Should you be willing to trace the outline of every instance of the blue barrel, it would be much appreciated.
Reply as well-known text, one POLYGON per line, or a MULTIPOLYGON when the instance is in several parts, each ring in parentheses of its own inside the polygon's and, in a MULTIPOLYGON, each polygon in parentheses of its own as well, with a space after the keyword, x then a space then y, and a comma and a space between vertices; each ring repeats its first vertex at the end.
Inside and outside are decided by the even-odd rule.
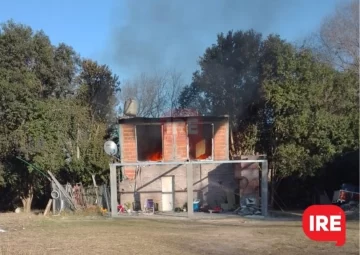
POLYGON ((193 203, 193 211, 196 212, 200 211, 200 200, 199 199, 195 199, 193 203))

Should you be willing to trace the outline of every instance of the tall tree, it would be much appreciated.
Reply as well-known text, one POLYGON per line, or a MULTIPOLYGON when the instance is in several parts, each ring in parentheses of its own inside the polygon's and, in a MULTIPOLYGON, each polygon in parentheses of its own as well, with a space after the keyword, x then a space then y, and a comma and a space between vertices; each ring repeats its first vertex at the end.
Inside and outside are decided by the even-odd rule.
POLYGON ((272 139, 267 147, 273 149, 267 153, 273 157, 274 165, 280 175, 285 176, 294 174, 303 175, 311 175, 318 174, 317 170, 321 169, 325 163, 331 161, 334 156, 342 153, 347 150, 357 149, 358 129, 356 124, 358 120, 357 109, 357 95, 358 91, 356 75, 351 71, 343 73, 335 70, 325 64, 317 62, 312 53, 308 50, 297 51, 294 47, 275 36, 271 36, 264 43, 261 64, 261 79, 265 102, 266 115, 263 119, 268 125, 272 139))
POLYGON ((217 43, 208 48, 199 60, 200 70, 194 73, 192 84, 184 89, 181 94, 179 100, 180 105, 184 108, 194 107, 198 109, 202 114, 221 115, 226 114, 230 116, 231 126, 236 136, 237 145, 233 149, 242 154, 253 153, 255 148, 256 139, 252 138, 257 136, 256 125, 249 125, 243 121, 251 116, 252 108, 253 104, 259 89, 258 74, 258 64, 260 53, 261 39, 261 35, 252 30, 247 31, 230 31, 226 34, 219 34, 217 38, 217 43))
POLYGON ((30 27, 10 21, 1 25, 0 33, 1 38, 0 49, 0 53, 2 57, 0 61, 0 68, 2 68, 2 74, 7 76, 12 81, 20 77, 19 73, 15 74, 14 72, 23 72, 30 73, 36 77, 39 82, 40 96, 44 98, 51 96, 59 97, 64 96, 69 92, 73 90, 75 85, 75 77, 79 67, 79 57, 72 48, 62 43, 56 47, 52 45, 48 37, 43 31, 38 31, 34 33, 30 27))
POLYGON ((70 89, 70 84, 74 78, 76 70, 75 68, 77 56, 71 48, 65 45, 54 47, 50 42, 47 36, 41 31, 33 33, 32 28, 9 21, 1 26, 0 35, 0 91, 1 95, 0 106, 1 127, 0 136, 0 160, 6 185, 10 185, 17 194, 23 203, 25 210, 30 210, 34 193, 40 189, 44 181, 34 169, 23 164, 16 159, 18 156, 25 159, 35 165, 50 170, 57 170, 64 165, 62 150, 67 131, 64 125, 67 121, 64 112, 70 113, 69 109, 64 109, 62 100, 58 99, 66 89, 70 89))
POLYGON ((80 83, 82 86, 80 90, 79 96, 82 100, 88 104, 91 109, 91 114, 93 119, 99 121, 106 122, 110 121, 114 119, 114 108, 117 102, 116 94, 120 91, 120 83, 117 76, 113 74, 107 65, 99 65, 98 63, 91 60, 82 60, 82 69, 80 75, 80 83))
POLYGON ((41 191, 45 185, 50 185, 46 178, 38 169, 49 170, 55 173, 66 166, 65 157, 66 155, 64 151, 67 147, 67 142, 72 140, 71 120, 75 118, 78 122, 81 119, 79 107, 67 99, 49 99, 37 102, 33 112, 32 119, 25 122, 11 133, 12 142, 9 146, 12 152, 7 154, 2 162, 5 167, 5 177, 7 184, 11 186, 12 190, 17 192, 23 204, 25 211, 30 211, 32 201, 37 192, 41 191), (31 166, 25 164, 19 161, 17 157, 24 159, 32 164, 31 166))
POLYGON ((260 137, 258 144, 260 150, 266 152, 269 160, 272 178, 271 189, 271 204, 274 205, 274 192, 278 187, 282 178, 291 176, 295 177, 322 176, 327 164, 348 151, 355 151, 358 147, 358 124, 359 119, 358 112, 358 84, 356 72, 351 71, 341 72, 336 70, 313 55, 311 51, 303 48, 299 50, 282 40, 277 36, 271 36, 263 43, 260 64, 260 77, 263 103, 259 107, 262 121, 259 130, 260 137))
POLYGON ((324 62, 332 65, 338 69, 342 70, 347 69, 351 69, 358 72, 359 68, 359 51, 360 47, 359 36, 359 0, 351 0, 342 2, 337 6, 336 11, 325 18, 322 23, 319 30, 308 38, 305 43, 305 47, 311 47, 315 53, 316 52, 319 59, 324 62))
POLYGON ((102 181, 106 181, 109 159, 109 157, 104 153, 103 148, 104 139, 107 134, 108 126, 114 124, 116 116, 115 108, 118 101, 117 96, 120 91, 120 83, 117 76, 113 73, 107 65, 100 65, 96 62, 87 59, 82 61, 80 74, 79 75, 80 86, 77 92, 76 101, 82 106, 88 110, 88 113, 82 113, 83 123, 79 123, 73 122, 73 129, 76 134, 73 138, 74 141, 72 149, 67 150, 71 156, 71 160, 66 170, 62 172, 62 176, 71 176, 72 179, 88 183, 91 179, 91 174, 95 174, 101 177, 102 181))
POLYGON ((214 114, 230 114, 235 137, 234 150, 241 154, 251 154, 257 151, 267 154, 271 162, 271 167, 276 170, 278 176, 300 175, 305 176, 317 174, 327 161, 331 161, 334 156, 355 148, 358 135, 358 127, 354 124, 358 121, 357 108, 358 102, 356 97, 358 92, 356 75, 351 70, 344 72, 336 70, 327 64, 317 60, 311 51, 304 48, 300 50, 283 40, 278 36, 271 35, 265 41, 261 41, 261 36, 253 31, 235 33, 229 32, 227 36, 219 35, 217 44, 207 49, 204 55, 200 60, 201 71, 195 72, 192 84, 183 90, 179 99, 181 106, 186 108, 195 105, 202 106, 203 113, 214 114))
POLYGON ((91 178, 89 172, 104 174, 109 158, 102 152, 103 138, 106 133, 107 122, 114 112, 116 93, 119 87, 116 76, 105 66, 101 66, 91 60, 85 60, 80 64, 80 58, 72 48, 64 44, 53 46, 47 36, 42 31, 34 33, 30 27, 10 21, 2 25, 0 32, 0 169, 0 184, 4 185, 22 201, 25 210, 29 212, 34 196, 47 184, 47 180, 37 169, 51 170, 56 174, 62 173, 65 181, 89 182, 91 178), (19 161, 17 157, 25 159, 31 166, 19 161))

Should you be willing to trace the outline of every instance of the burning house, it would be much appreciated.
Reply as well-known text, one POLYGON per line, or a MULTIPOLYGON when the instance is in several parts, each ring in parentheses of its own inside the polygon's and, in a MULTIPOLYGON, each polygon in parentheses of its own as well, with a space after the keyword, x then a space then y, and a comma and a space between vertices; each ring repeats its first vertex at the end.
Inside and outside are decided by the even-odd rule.
POLYGON ((186 187, 186 166, 180 162, 195 161, 207 161, 207 164, 194 164, 193 173, 193 183, 194 197, 211 206, 218 205, 222 203, 235 203, 234 199, 229 199, 227 195, 230 191, 233 195, 238 187, 238 182, 234 177, 234 172, 232 164, 219 164, 214 161, 229 160, 229 120, 227 116, 210 117, 205 116, 187 117, 140 118, 142 117, 124 118, 119 120, 120 159, 122 163, 153 162, 174 162, 174 165, 127 166, 122 167, 119 179, 119 195, 120 203, 133 203, 135 209, 140 209, 147 199, 153 199, 160 211, 171 211, 178 207, 183 207, 187 200, 186 187))

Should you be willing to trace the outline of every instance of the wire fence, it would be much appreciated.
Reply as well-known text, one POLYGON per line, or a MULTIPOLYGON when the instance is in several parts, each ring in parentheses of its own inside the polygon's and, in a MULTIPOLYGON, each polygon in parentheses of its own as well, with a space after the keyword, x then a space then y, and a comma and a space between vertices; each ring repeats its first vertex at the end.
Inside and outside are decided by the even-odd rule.
POLYGON ((52 189, 51 196, 53 200, 53 214, 59 214, 64 211, 71 211, 79 209, 84 209, 96 206, 109 211, 110 209, 110 195, 109 188, 106 184, 97 187, 93 186, 83 187, 82 183, 78 183, 74 185, 69 184, 63 185, 60 187, 54 183, 52 183, 52 189))

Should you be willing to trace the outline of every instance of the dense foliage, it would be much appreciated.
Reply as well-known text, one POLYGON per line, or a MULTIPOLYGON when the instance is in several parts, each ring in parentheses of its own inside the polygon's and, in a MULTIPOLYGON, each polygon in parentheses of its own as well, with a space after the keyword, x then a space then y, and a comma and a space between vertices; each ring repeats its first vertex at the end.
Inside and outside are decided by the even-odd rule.
POLYGON ((77 182, 90 182, 93 173, 103 178, 105 172, 108 168, 109 158, 104 154, 102 147, 108 124, 114 121, 114 109, 116 94, 119 90, 118 78, 104 65, 100 65, 93 61, 81 59, 71 47, 64 44, 52 45, 48 37, 41 31, 35 32, 29 27, 11 21, 2 25, 0 32, 0 140, 0 183, 4 189, 10 190, 17 195, 13 199, 21 199, 25 208, 29 210, 34 195, 39 194, 48 183, 47 179, 36 169, 51 170, 66 181, 77 182), (29 162, 32 166, 23 163, 19 157, 29 162))
POLYGON ((358 146, 359 133, 358 96, 358 78, 357 73, 350 69, 339 71, 330 65, 316 59, 312 51, 304 48, 298 48, 276 36, 271 35, 263 41, 260 34, 250 31, 242 31, 230 32, 226 35, 219 33, 217 43, 208 48, 199 62, 201 70, 194 73, 192 84, 184 89, 179 98, 179 103, 183 108, 196 107, 204 114, 216 115, 221 114, 229 114, 234 135, 233 154, 253 154, 255 151, 269 155, 271 168, 275 171, 277 176, 284 177, 293 175, 302 176, 311 176, 319 174, 324 165, 343 153, 356 150, 358 146))

